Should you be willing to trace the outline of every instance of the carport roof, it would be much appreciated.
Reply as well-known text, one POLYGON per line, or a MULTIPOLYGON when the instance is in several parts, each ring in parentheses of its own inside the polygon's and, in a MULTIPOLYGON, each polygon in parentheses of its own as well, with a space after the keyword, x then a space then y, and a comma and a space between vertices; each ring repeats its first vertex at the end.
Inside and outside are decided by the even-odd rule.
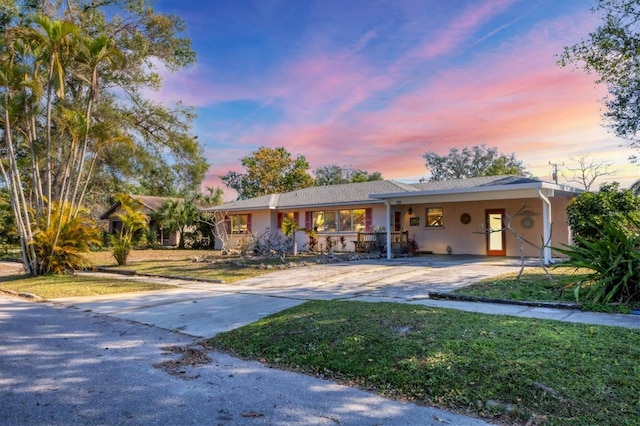
POLYGON ((374 204, 383 203, 385 199, 450 194, 476 193, 526 189, 533 190, 548 189, 570 193, 576 193, 581 191, 571 187, 545 182, 531 178, 506 175, 508 176, 494 176, 408 184, 390 180, 376 181, 326 186, 316 186, 289 192, 274 194, 243 200, 239 200, 217 206, 204 209, 204 211, 236 211, 271 210, 366 204, 374 204))
POLYGON ((554 183, 546 182, 533 178, 509 175, 503 175, 441 181, 416 183, 411 185, 411 191, 399 191, 395 192, 371 194, 372 198, 384 200, 394 198, 417 197, 444 195, 455 195, 489 193, 509 191, 514 192, 530 190, 545 190, 546 194, 553 193, 565 194, 567 195, 576 194, 583 191, 566 185, 559 185, 554 183))

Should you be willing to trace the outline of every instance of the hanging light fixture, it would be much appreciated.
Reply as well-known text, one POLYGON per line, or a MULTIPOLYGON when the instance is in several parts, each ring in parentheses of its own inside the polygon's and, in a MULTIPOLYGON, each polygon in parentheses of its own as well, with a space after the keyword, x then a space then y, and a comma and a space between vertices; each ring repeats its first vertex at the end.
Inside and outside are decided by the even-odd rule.
POLYGON ((413 215, 413 211, 412 207, 409 207, 408 212, 409 215, 413 215))

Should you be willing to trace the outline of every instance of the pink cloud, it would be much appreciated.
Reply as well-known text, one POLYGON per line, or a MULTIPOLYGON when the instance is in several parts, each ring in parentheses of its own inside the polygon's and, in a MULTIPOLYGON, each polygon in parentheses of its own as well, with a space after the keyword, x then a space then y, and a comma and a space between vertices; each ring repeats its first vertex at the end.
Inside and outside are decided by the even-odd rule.
POLYGON ((446 154, 451 148, 485 144, 498 147, 503 152, 513 152, 539 177, 548 177, 548 161, 560 162, 592 146, 595 154, 613 151, 614 139, 600 125, 599 99, 605 94, 602 88, 594 88, 593 77, 554 65, 563 45, 571 44, 593 27, 593 17, 581 16, 542 22, 524 37, 505 41, 490 50, 474 50, 469 48, 507 27, 508 23, 484 36, 476 34, 480 28, 515 2, 504 0, 474 3, 437 34, 426 35, 410 50, 391 63, 379 65, 365 55, 367 46, 382 35, 375 29, 364 33, 349 46, 332 51, 319 44, 293 54, 290 60, 239 83, 228 84, 216 79, 215 72, 196 67, 187 74, 168 78, 168 87, 159 97, 180 93, 185 102, 202 106, 233 100, 248 99, 280 110, 285 117, 281 122, 253 124, 250 116, 229 128, 209 130, 201 139, 223 140, 233 148, 217 147, 208 152, 213 164, 204 184, 220 186, 219 176, 231 170, 242 171, 239 160, 261 146, 284 146, 294 155, 305 155, 313 170, 322 165, 335 164, 382 172, 385 178, 414 179, 428 174, 422 155, 429 150, 446 154), (439 57, 466 49, 464 65, 451 66, 435 60, 439 57), (423 72, 426 63, 438 72, 423 72))

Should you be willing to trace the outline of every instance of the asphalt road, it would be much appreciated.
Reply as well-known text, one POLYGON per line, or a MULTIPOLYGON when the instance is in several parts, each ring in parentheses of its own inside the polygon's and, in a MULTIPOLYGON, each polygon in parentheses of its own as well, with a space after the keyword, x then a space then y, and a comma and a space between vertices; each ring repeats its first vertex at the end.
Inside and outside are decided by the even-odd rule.
POLYGON ((221 353, 207 353, 210 362, 193 366, 179 364, 182 355, 176 348, 191 347, 193 355, 203 355, 194 337, 122 319, 46 303, 34 303, 0 295, 0 425, 14 425, 300 425, 481 425, 485 422, 439 410, 385 399, 372 394, 316 378, 270 368, 257 362, 240 360, 221 353), (168 363, 169 369, 158 364, 168 363))

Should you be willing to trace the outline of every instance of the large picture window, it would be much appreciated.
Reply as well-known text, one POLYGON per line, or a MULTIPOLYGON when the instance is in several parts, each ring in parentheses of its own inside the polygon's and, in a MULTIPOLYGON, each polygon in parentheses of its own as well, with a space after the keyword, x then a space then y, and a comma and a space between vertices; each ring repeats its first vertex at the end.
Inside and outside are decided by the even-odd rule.
POLYGON ((426 216, 427 218, 426 223, 426 227, 431 228, 441 228, 444 226, 443 217, 443 207, 431 207, 426 209, 426 216))
POLYGON ((332 233, 343 232, 361 232, 365 230, 366 226, 366 209, 354 209, 352 210, 343 210, 317 211, 312 213, 312 221, 314 229, 318 232, 332 233))

